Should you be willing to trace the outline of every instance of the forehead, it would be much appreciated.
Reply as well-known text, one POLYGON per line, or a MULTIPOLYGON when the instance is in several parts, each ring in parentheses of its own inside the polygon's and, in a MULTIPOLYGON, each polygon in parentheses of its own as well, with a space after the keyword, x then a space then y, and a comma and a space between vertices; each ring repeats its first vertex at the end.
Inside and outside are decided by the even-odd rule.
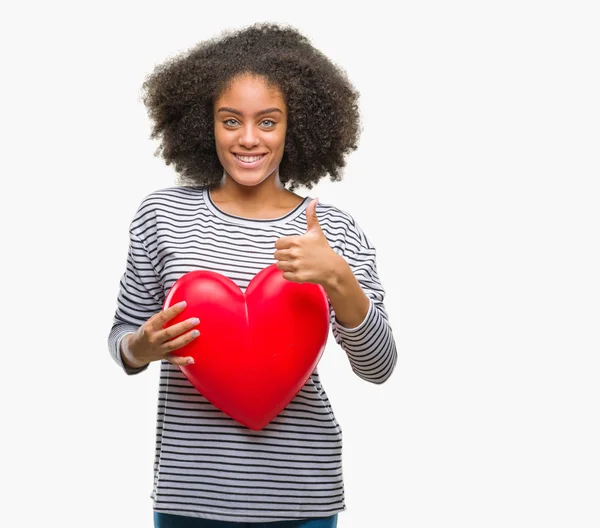
POLYGON ((283 95, 281 91, 278 87, 268 83, 263 77, 251 75, 243 75, 233 79, 226 89, 218 96, 215 102, 215 108, 222 106, 232 107, 245 113, 251 113, 262 110, 269 107, 277 107, 285 112, 285 104, 283 95))

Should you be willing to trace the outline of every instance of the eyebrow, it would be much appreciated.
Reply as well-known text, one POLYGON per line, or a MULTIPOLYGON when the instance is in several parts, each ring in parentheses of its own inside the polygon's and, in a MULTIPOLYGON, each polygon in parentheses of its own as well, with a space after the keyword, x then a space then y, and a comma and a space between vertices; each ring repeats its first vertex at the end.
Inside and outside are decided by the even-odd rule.
MULTIPOLYGON (((217 110, 217 112, 227 112, 242 116, 244 114, 243 113, 239 111, 232 108, 224 107, 222 107, 217 110)), ((268 108, 260 111, 255 115, 262 115, 275 112, 284 113, 279 108, 274 107, 272 108, 268 108)))

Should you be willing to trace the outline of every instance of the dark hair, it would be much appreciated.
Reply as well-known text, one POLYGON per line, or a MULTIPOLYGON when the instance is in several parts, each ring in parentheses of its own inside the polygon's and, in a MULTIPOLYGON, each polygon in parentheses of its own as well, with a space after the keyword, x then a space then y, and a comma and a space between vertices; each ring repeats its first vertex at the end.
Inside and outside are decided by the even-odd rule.
POLYGON ((259 75, 281 90, 288 109, 288 120, 284 153, 280 167, 280 181, 292 190, 300 185, 310 188, 328 173, 332 181, 340 180, 346 154, 356 149, 361 127, 358 104, 359 95, 348 79, 346 73, 312 45, 308 39, 292 27, 269 23, 258 23, 240 30, 223 32, 216 38, 201 42, 193 48, 158 65, 143 83, 143 100, 153 124, 151 139, 159 138, 161 142, 155 154, 163 157, 167 165, 173 165, 183 184, 216 186, 224 174, 215 149, 213 103, 235 77, 245 73, 259 75))

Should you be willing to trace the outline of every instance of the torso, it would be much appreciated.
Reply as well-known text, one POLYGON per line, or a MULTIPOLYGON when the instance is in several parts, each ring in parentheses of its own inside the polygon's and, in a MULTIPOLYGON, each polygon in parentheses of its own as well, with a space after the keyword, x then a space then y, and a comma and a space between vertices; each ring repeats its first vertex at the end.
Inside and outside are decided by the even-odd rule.
MULTIPOLYGON (((164 512, 202 517, 208 513, 214 520, 249 522, 262 522, 308 517, 317 511, 324 515, 331 515, 345 509, 342 470, 342 434, 316 368, 295 397, 277 417, 259 432, 250 430, 216 408, 189 382, 179 367, 162 360, 157 418, 157 446, 154 463, 153 509, 164 512), (306 489, 318 492, 307 494, 306 489)), ((254 212, 276 214, 276 220, 250 219, 245 209, 235 217, 235 201, 212 199, 204 190, 196 188, 169 188, 152 193, 134 224, 136 235, 153 249, 152 272, 146 279, 158 281, 148 287, 157 294, 161 306, 176 280, 188 272, 200 269, 213 271, 229 278, 243 291, 260 271, 274 263, 274 244, 279 237, 300 235, 306 230, 306 220, 302 200, 291 193, 282 194, 276 206, 254 212)), ((346 230, 334 230, 330 239, 334 248, 342 245, 346 235, 346 230)))

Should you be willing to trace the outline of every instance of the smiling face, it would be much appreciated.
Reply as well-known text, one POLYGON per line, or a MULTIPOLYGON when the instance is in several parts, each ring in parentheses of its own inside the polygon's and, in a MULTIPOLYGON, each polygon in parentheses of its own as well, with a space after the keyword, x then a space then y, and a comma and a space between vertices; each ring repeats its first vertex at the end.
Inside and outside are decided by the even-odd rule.
POLYGON ((217 155, 227 175, 238 184, 246 186, 256 186, 271 177, 278 177, 278 168, 283 156, 287 123, 287 109, 281 90, 269 85, 262 77, 245 75, 235 78, 230 86, 217 99, 214 104, 214 128, 217 155))

